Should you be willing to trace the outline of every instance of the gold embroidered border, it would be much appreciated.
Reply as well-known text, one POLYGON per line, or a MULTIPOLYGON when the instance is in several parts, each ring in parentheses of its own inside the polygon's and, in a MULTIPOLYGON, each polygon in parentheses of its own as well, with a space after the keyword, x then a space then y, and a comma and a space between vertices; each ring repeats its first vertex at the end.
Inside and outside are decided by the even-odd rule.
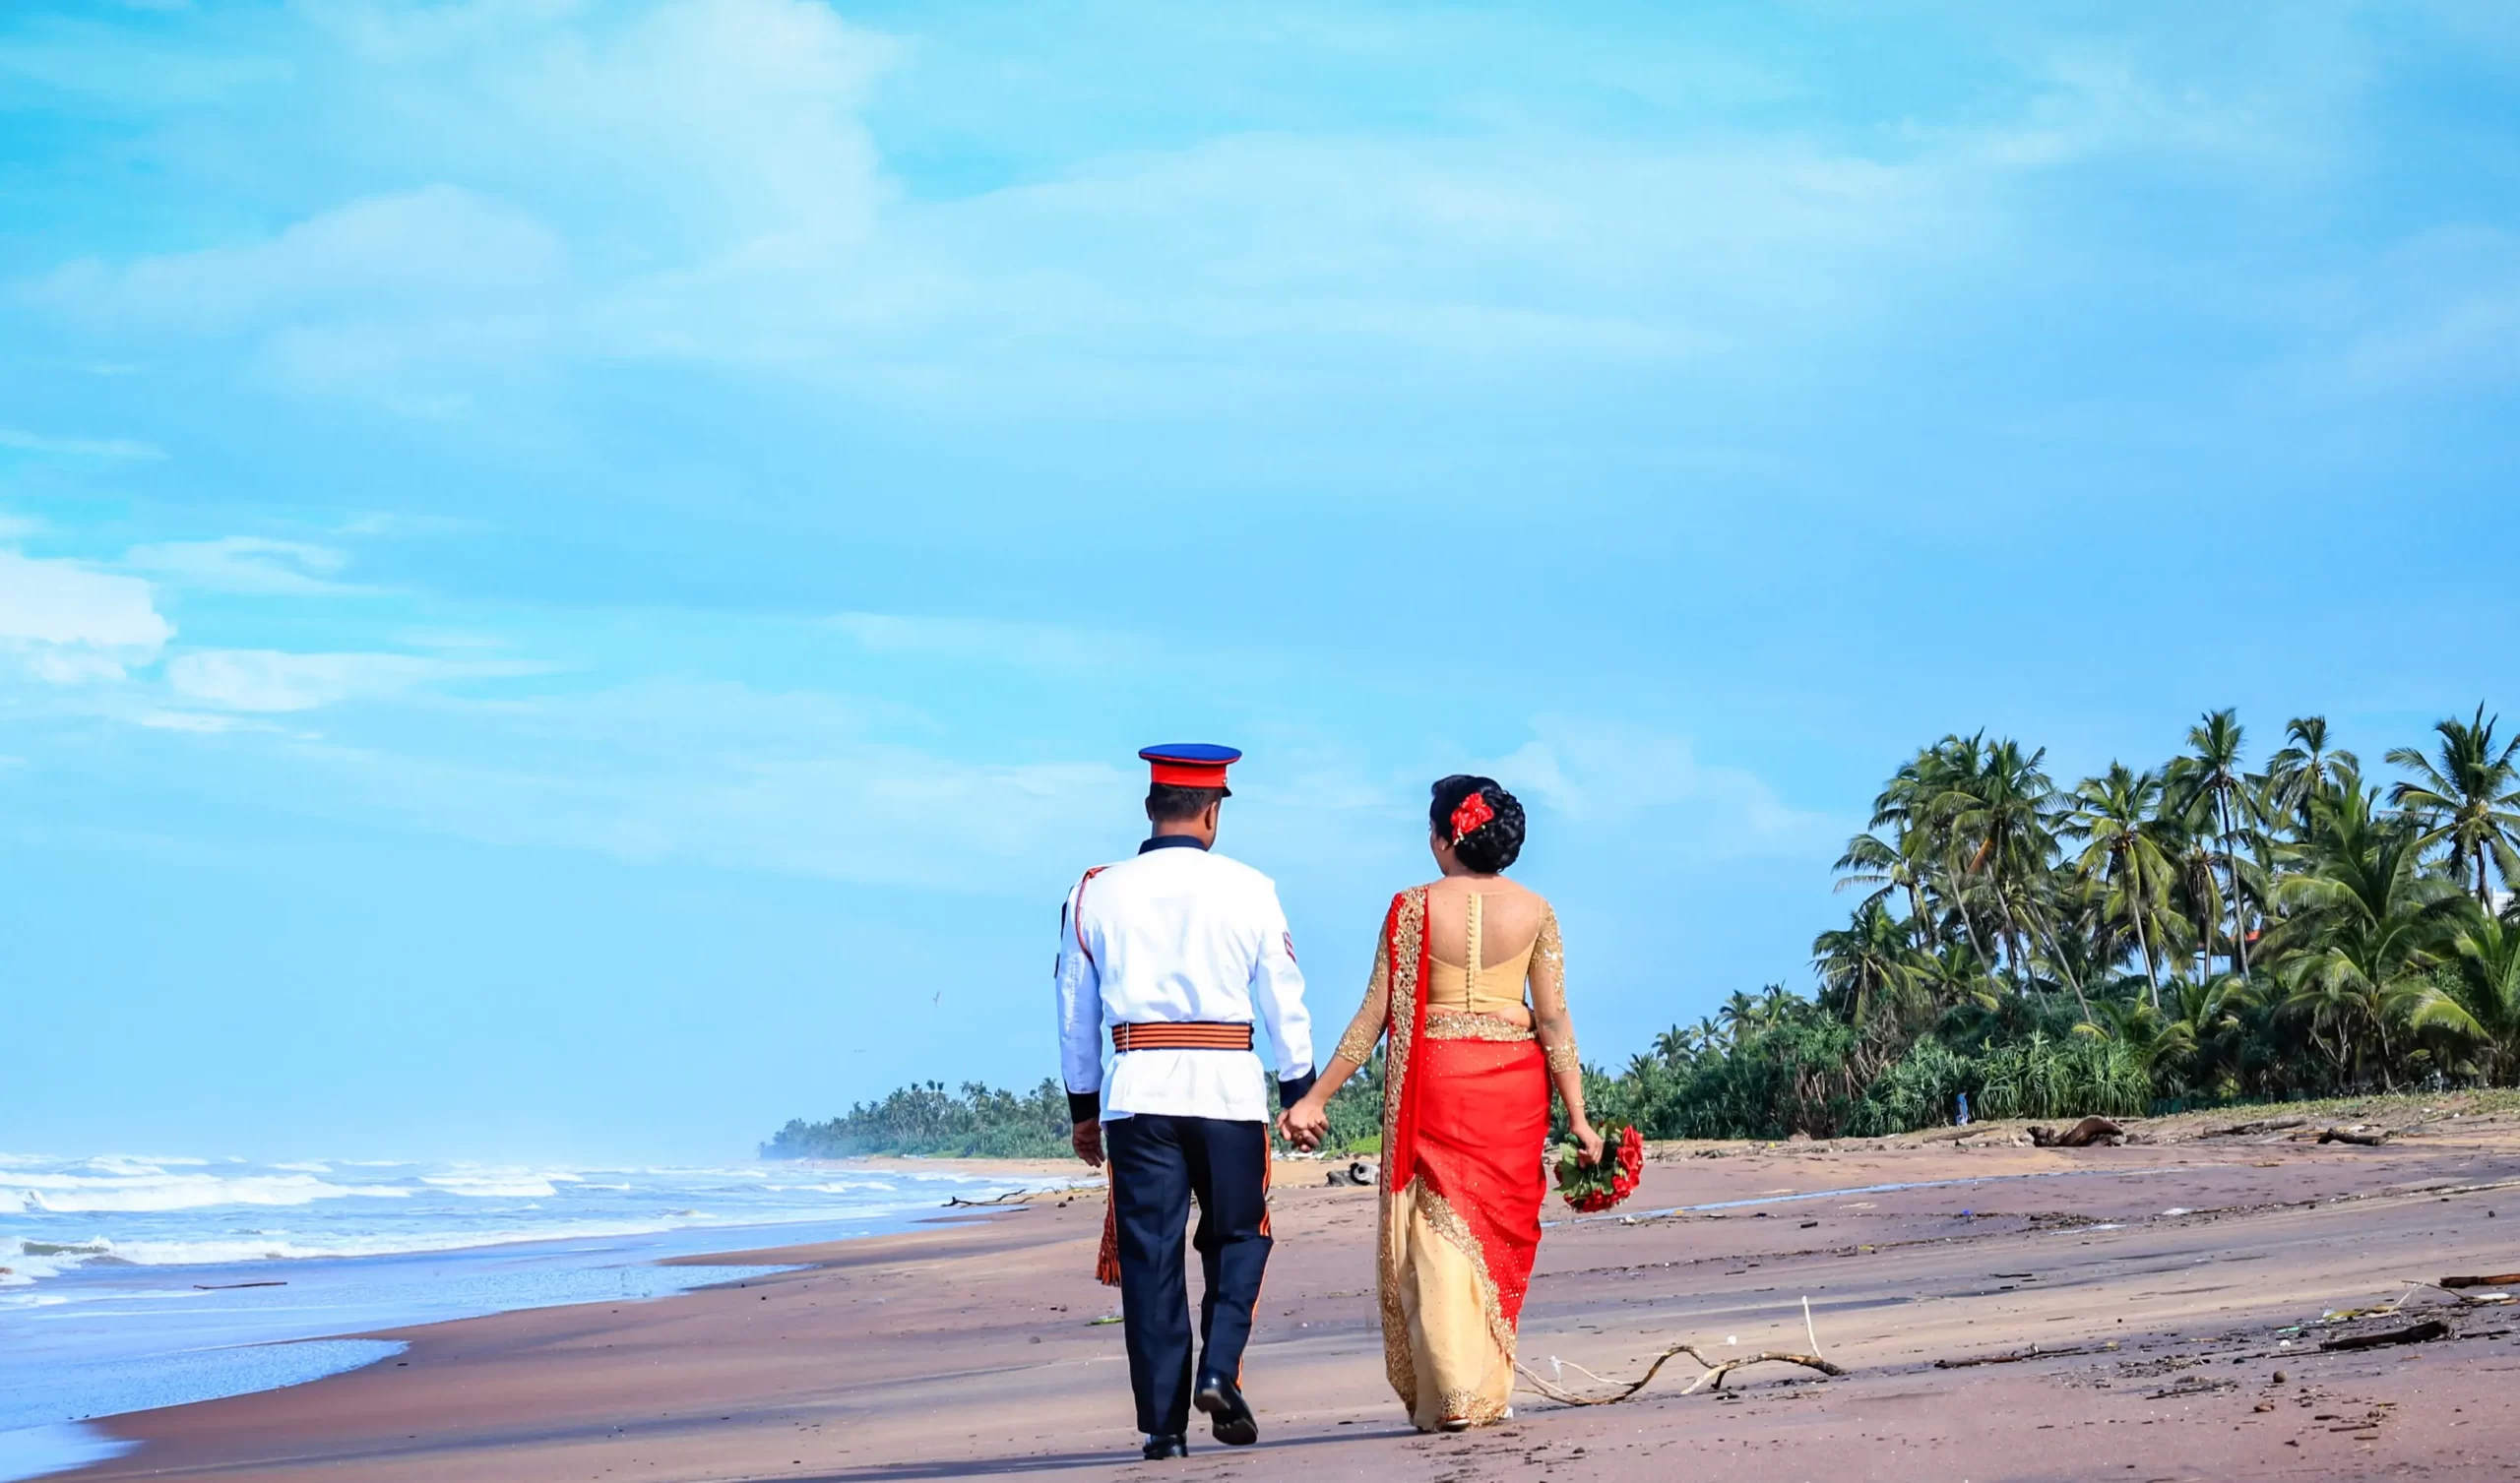
POLYGON ((1426 1019, 1425 1037, 1429 1040, 1471 1040, 1496 1042, 1520 1042, 1534 1039, 1534 1029, 1490 1015, 1454 1011, 1430 1011, 1426 1019))
POLYGON ((1441 1399, 1444 1420, 1462 1420, 1472 1426, 1487 1426, 1504 1418, 1511 1411, 1508 1404, 1491 1400, 1477 1390, 1447 1391, 1441 1399))
MULTIPOLYGON (((1390 990, 1383 1119, 1384 1149, 1387 1155, 1396 1143, 1397 1126, 1411 1061, 1416 1007, 1419 991, 1418 972, 1425 923, 1426 888, 1406 890, 1397 900, 1385 949, 1390 990)), ((1395 1189, 1388 1156, 1382 1165, 1378 1276, 1387 1377, 1404 1404, 1415 1411, 1418 1389, 1406 1319, 1399 1297, 1399 1246, 1404 1234, 1394 1213, 1400 1189, 1395 1189)))
POLYGON ((1418 1180, 1413 1182, 1418 1208, 1424 1213, 1429 1226, 1463 1255, 1473 1269, 1480 1302, 1491 1337, 1510 1365, 1516 1351, 1515 1329, 1502 1311, 1497 1287, 1489 1272, 1482 1250, 1467 1222, 1440 1193, 1418 1180))

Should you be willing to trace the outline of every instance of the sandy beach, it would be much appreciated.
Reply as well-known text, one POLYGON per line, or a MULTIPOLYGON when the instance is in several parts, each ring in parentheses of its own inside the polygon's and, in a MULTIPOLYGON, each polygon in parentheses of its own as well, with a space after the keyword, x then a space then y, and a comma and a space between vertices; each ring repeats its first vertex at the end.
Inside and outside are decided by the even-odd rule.
POLYGON ((2520 1269, 2520 1120, 2457 1114, 2448 1098, 2377 1148, 2304 1141, 2306 1129, 2211 1136, 2233 1116, 2141 1125, 2130 1146, 2042 1150, 2001 1126, 1972 1136, 1787 1145, 1659 1145, 1636 1210, 1745 1201, 1726 1209, 1558 1225, 1545 1238, 1522 1329, 1524 1363, 1575 1390, 1634 1376, 1665 1344, 1691 1340, 1713 1357, 1808 1346, 1803 1310, 1841 1380, 1764 1364, 1690 1395, 1684 1358, 1627 1404, 1580 1409, 1527 1394, 1508 1425, 1459 1438, 1412 1434, 1384 1382, 1372 1298, 1373 1191, 1324 1185, 1322 1165, 1281 1164, 1274 1257, 1246 1380, 1264 1429, 1258 1448, 1224 1450, 1196 1429, 1186 1463, 1137 1460, 1112 1292, 1090 1278, 1102 1205, 1093 1193, 940 1218, 910 1234, 715 1259, 797 1264, 797 1271, 643 1304, 545 1309, 387 1333, 411 1344, 403 1360, 283 1390, 115 1418, 108 1426, 140 1449, 70 1477, 380 1480, 899 1480, 979 1476, 1316 1478, 2166 1479, 2507 1476, 2520 1448, 2520 1304, 2476 1304, 2418 1280, 2520 1269), (2356 1350, 2321 1344, 2438 1319, 2443 1337, 2356 1350), (2395 1305, 2398 1311, 2322 1324, 2325 1313, 2395 1305))

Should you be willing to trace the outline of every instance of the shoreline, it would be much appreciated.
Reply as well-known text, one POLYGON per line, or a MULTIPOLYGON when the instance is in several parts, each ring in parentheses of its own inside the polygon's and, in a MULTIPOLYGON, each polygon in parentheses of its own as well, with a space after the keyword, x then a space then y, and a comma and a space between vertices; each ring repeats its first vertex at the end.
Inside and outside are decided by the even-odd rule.
MULTIPOLYGON (((1689 1396, 1671 1371, 1631 1404, 1584 1410, 1520 1395, 1516 1422, 1463 1438, 1418 1438, 1384 1387, 1372 1290, 1373 1191, 1295 1182, 1325 1163, 1285 1164, 1273 1204, 1280 1234, 1247 1372, 1264 1443, 1228 1452, 1194 1429, 1191 1471, 1396 1478, 1531 1476, 1581 1449, 1585 1475, 1652 1477, 1719 1443, 1726 1477, 1908 1477, 1957 1464, 1976 1477, 2211 1476, 2476 1469, 2520 1450, 2520 1421, 2499 1398, 2520 1355, 2510 1309, 2462 1308, 2437 1291, 2410 1301, 2457 1330, 2444 1341, 2332 1355, 2314 1348, 2320 1313, 2399 1301, 2410 1273, 2520 1268, 2520 1126, 2485 1119, 2377 1149, 2231 1138, 2069 1150, 2018 1147, 2002 1128, 1939 1142, 1657 1148, 1641 1201, 1712 1207, 1680 1215, 1561 1224, 1545 1235, 1522 1329, 1526 1365, 1629 1377, 1668 1342, 1804 1349, 1803 1297, 1822 1349, 1853 1373, 1825 1383, 1766 1365, 1689 1396), (1936 1369, 2036 1344, 2047 1358, 1936 1369), (2319 1415, 2377 1420, 2349 1434, 2319 1415)), ((1125 1381, 1113 1293, 1091 1282, 1102 1203, 1092 1186, 987 1211, 939 1211, 895 1234, 675 1258, 676 1266, 795 1265, 799 1269, 641 1303, 530 1310, 361 1335, 410 1343, 400 1360, 291 1388, 115 1418, 106 1429, 143 1446, 64 1478, 348 1476, 410 1483, 471 1477, 874 1480, 1138 1468, 1125 1381)))
POLYGON ((362 1337, 456 1320, 599 1302, 648 1301, 723 1280, 696 1267, 745 1267, 719 1255, 733 1250, 855 1239, 912 1229, 962 1197, 983 1204, 992 1193, 1050 1185, 1047 1168, 1022 1164, 852 1163, 796 1171, 810 1180, 833 1174, 896 1184, 917 1201, 889 1210, 841 1208, 812 1217, 587 1231, 575 1219, 549 1233, 450 1245, 421 1230, 411 1246, 356 1254, 138 1263, 97 1260, 13 1287, 8 1329, 0 1331, 0 1480, 44 1476, 119 1449, 99 1427, 118 1417, 309 1384, 395 1358, 403 1343, 362 1337))

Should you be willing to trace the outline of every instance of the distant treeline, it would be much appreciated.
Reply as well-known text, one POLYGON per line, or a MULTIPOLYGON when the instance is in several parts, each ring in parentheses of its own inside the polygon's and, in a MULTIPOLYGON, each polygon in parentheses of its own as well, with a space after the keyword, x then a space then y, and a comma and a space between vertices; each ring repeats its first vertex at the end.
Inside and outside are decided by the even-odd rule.
POLYGON ((937 1081, 897 1089, 877 1103, 856 1103, 845 1114, 816 1124, 793 1119, 760 1149, 765 1158, 836 1158, 877 1153, 966 1157, 1050 1157, 1070 1152, 1068 1103, 1057 1081, 1045 1078, 1028 1095, 990 1087, 980 1082, 966 1082, 956 1093, 937 1081))
MULTIPOLYGON (((955 1092, 937 1081, 897 1089, 879 1102, 854 1104, 848 1113, 817 1124, 793 1119, 759 1150, 769 1158, 843 1157, 881 1153, 954 1157, 1057 1157, 1071 1153, 1067 1099, 1058 1081, 1046 1078, 1027 1095, 967 1081, 955 1092)), ((1340 1148, 1372 1146, 1378 1140, 1381 1095, 1379 1059, 1375 1066, 1354 1080, 1330 1105, 1333 1143, 1340 1148)))
MULTIPOLYGON (((1816 994, 1734 992, 1715 1015, 1666 1032, 1617 1072, 1586 1068, 1595 1122, 1632 1121, 1651 1138, 1752 1138, 1887 1134, 1949 1122, 1963 1093, 1978 1116, 2064 1118, 2426 1086, 2520 1084, 2520 745, 2482 710, 2437 723, 2429 747, 2389 750, 2395 780, 2371 779, 2315 715, 2289 721, 2285 745, 2251 768, 2244 728, 2229 710, 2201 716, 2178 756, 2142 771, 2119 764, 2065 787, 2045 772, 2045 752, 2007 739, 1952 735, 1915 754, 1890 779, 1837 865, 1841 887, 1860 893, 1848 923, 1812 943, 1816 994)), ((1029 1099, 969 1084, 958 1098, 930 1082, 821 1125, 790 1124, 766 1152, 1060 1152, 1067 1144, 1064 1096, 1046 1080, 1029 1099)), ((1333 1148, 1367 1149, 1378 1140, 1379 1065, 1333 1102, 1333 1148)))

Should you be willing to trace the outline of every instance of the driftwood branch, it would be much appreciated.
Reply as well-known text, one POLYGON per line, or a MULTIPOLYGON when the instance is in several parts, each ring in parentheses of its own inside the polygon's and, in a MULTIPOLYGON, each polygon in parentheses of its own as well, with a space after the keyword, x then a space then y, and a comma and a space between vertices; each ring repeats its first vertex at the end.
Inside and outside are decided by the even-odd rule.
POLYGON ((2028 1130, 2035 1145, 2043 1147, 2080 1147, 2098 1143, 2113 1146, 2124 1140, 2125 1132, 2120 1125, 2107 1118, 2092 1116, 2085 1118, 2070 1128, 2059 1132, 2041 1126, 2033 1126, 2028 1130))
POLYGON ((2436 1285, 2442 1288, 2453 1290, 2485 1286, 2505 1286, 2520 1285, 2520 1272, 2486 1275, 2454 1275, 2441 1277, 2436 1285))
POLYGON ((1767 1351, 1718 1362, 1707 1359, 1695 1346, 1683 1343, 1663 1350, 1635 1382, 1606 1395, 1582 1396, 1545 1381, 1518 1362, 1516 1366, 1531 1389, 1551 1399, 1570 1405, 1591 1406, 1622 1402, 1642 1390, 1670 1359, 1685 1354, 1706 1371, 1678 1392, 1684 1396, 1701 1389, 1720 1390, 1725 1377, 1737 1368, 1768 1362, 1790 1363, 1811 1369, 1830 1377, 1843 1377, 1846 1370, 1815 1355, 1777 1351, 1767 1351))
POLYGON ((2030 1360, 2103 1352, 2116 1348, 2112 1343, 2101 1345, 2082 1345, 2059 1347, 2043 1347, 2035 1344, 2024 1349, 1985 1355, 1935 1360, 1935 1368, 1953 1369, 2021 1362, 2030 1360))
POLYGON ((2337 1338, 2322 1342, 2320 1349, 2329 1351, 2358 1350, 2399 1344, 2432 1340, 2448 1336, 2451 1330, 2446 1323, 2434 1320, 2398 1329, 2337 1338))
POLYGON ((2319 1143, 2339 1143, 2366 1146, 2379 1146, 2385 1144, 2391 1135, 2388 1131, 2366 1132, 2350 1130, 2338 1127, 2329 1127, 2320 1133, 2317 1140, 2319 1143))
POLYGON ((2230 1127, 2209 1131, 2207 1137, 2237 1137, 2291 1130, 2307 1126, 2310 1120, 2307 1116, 2294 1115, 2246 1122, 2230 1127))

